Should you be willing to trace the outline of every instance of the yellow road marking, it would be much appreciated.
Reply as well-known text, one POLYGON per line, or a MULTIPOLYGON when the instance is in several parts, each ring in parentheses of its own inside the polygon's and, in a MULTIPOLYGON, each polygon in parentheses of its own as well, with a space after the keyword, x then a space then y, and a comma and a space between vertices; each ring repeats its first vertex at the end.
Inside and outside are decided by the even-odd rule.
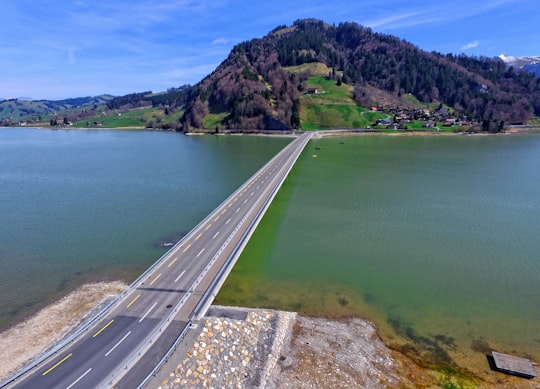
POLYGON ((219 215, 215 217, 214 220, 215 221, 216 221, 221 217, 219 215))
POLYGON ((210 228, 211 228, 212 224, 208 224, 206 228, 204 229, 207 230, 210 228))
POLYGON ((169 263, 168 267, 170 267, 175 263, 178 258, 176 257, 169 263))
POLYGON ((199 233, 195 239, 196 240, 198 240, 202 235, 202 233, 199 233))
POLYGON ((226 209, 223 209, 221 213, 222 214, 224 214, 226 211, 226 209))
POLYGON ((161 277, 162 273, 161 273, 157 275, 152 282, 150 282, 149 286, 151 286, 161 277))
POLYGON ((53 370, 57 367, 64 362, 74 354, 70 353, 65 357, 54 365, 49 369, 43 373, 41 374, 44 376, 51 372, 53 370))
POLYGON ((126 308, 128 308, 137 301, 140 296, 140 294, 138 294, 127 306, 126 308))
POLYGON ((185 253, 191 246, 191 244, 189 244, 184 248, 183 252, 185 253))
MULTIPOLYGON (((93 335, 93 338, 97 337, 98 335, 114 322, 114 319, 111 320, 103 327, 93 335)), ((129 308, 129 305, 128 306, 129 308)))

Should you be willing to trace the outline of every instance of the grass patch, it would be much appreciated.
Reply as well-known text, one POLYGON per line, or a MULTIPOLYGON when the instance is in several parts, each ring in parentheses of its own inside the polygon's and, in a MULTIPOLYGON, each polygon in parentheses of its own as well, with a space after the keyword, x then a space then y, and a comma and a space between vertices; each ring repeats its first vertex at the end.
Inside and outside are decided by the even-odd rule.
POLYGON ((345 84, 337 85, 336 80, 332 80, 320 75, 312 75, 307 83, 308 88, 317 88, 319 92, 318 94, 303 95, 300 100, 301 104, 300 118, 302 128, 308 130, 336 128, 365 128, 369 126, 378 119, 387 117, 384 113, 367 111, 365 108, 356 104, 352 97, 352 86, 345 84))
POLYGON ((135 110, 122 113, 120 117, 116 112, 111 112, 104 116, 100 116, 96 117, 83 119, 75 122, 72 126, 82 128, 87 126, 87 122, 93 123, 94 122, 103 122, 102 127, 107 128, 132 127, 144 127, 146 118, 157 111, 157 110, 148 107, 147 109, 135 110))
POLYGON ((312 75, 307 82, 307 88, 315 88, 320 92, 316 94, 306 94, 300 97, 301 108, 300 111, 301 127, 306 130, 317 130, 335 128, 365 128, 369 126, 378 119, 388 117, 384 113, 367 111, 364 107, 357 105, 353 98, 352 86, 345 84, 337 85, 336 80, 329 79, 325 76, 328 74, 328 69, 323 69, 313 64, 309 64, 310 67, 303 65, 291 68, 299 71, 312 68, 317 69, 319 74, 312 75))
POLYGON ((210 113, 206 115, 203 121, 203 127, 207 129, 213 129, 218 128, 223 126, 223 122, 229 113, 227 112, 222 112, 218 113, 210 113))
POLYGON ((331 70, 326 64, 318 62, 313 63, 307 63, 295 66, 284 67, 285 70, 291 73, 300 73, 308 71, 313 75, 327 76, 331 70))

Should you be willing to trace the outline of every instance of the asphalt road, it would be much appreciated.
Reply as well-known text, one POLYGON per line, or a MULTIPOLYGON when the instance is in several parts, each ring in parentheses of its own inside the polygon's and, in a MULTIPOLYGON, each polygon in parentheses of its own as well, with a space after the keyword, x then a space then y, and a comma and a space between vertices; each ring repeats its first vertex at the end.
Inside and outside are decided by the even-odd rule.
POLYGON ((265 211, 311 136, 308 132, 295 139, 228 198, 177 244, 127 290, 118 301, 85 331, 48 359, 14 381, 9 388, 60 388, 71 389, 109 387, 120 388, 135 388, 148 376, 181 334, 194 320, 203 315, 265 211))

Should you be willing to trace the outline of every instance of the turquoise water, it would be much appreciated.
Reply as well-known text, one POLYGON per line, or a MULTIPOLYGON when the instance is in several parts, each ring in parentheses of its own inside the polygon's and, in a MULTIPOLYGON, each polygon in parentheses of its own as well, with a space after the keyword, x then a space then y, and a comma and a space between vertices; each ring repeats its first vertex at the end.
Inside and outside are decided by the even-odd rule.
POLYGON ((540 135, 522 136, 462 136, 408 137, 374 136, 313 140, 303 154, 251 240, 218 298, 223 302, 231 301, 246 305, 280 307, 316 315, 343 316, 360 315, 374 320, 388 343, 400 346, 429 364, 486 367, 485 353, 491 349, 540 359, 540 135))
POLYGON ((262 137, 185 136, 178 133, 138 131, 41 130, 22 128, 0 128, 0 329, 4 329, 85 282, 106 279, 133 280, 166 251, 159 242, 174 241, 186 233, 285 145, 290 139, 262 137))

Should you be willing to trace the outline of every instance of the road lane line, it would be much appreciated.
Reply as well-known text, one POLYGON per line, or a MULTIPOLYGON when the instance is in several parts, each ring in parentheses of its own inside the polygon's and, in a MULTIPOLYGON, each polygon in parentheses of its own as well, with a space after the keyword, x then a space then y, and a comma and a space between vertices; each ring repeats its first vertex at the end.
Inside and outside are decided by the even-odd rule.
POLYGON ((189 244, 184 248, 183 252, 185 253, 191 246, 191 244, 189 244))
POLYGON ((198 258, 204 251, 205 249, 204 247, 197 255, 196 257, 198 258))
POLYGON ((214 222, 216 222, 220 217, 220 215, 219 215, 214 218, 214 222))
POLYGON ((139 323, 141 323, 155 307, 157 304, 157 303, 156 301, 153 305, 144 315, 139 321, 139 323))
POLYGON ((221 212, 221 214, 224 214, 226 211, 226 209, 223 209, 221 212))
POLYGON ((74 354, 70 353, 65 357, 50 368, 41 375, 44 376, 48 374, 53 370, 63 363, 64 362, 74 354))
POLYGON ((169 268, 175 263, 178 258, 176 256, 169 264, 168 266, 169 268))
POLYGON ((199 233, 195 239, 196 240, 198 240, 202 235, 202 233, 199 233))
POLYGON ((97 337, 98 335, 114 322, 114 319, 111 320, 104 326, 98 331, 93 335, 93 338, 97 337))
POLYGON ((126 335, 111 348, 105 355, 106 357, 118 347, 131 333, 131 331, 129 331, 126 335))
POLYGON ((160 273, 150 282, 149 286, 151 286, 161 277, 162 273, 160 273))
POLYGON ((247 203, 247 199, 245 199, 243 203, 245 203, 243 204, 247 203))
POLYGON ((232 203, 229 203, 228 206, 229 209, 232 205, 232 203))
POLYGON ((220 231, 216 232, 216 233, 213 237, 214 240, 219 234, 221 232, 220 231))
POLYGON ((234 212, 237 213, 239 212, 241 208, 239 208, 234 212))
POLYGON ((184 275, 185 271, 186 270, 182 271, 178 277, 174 280, 175 283, 184 275))
POLYGON ((211 229, 212 224, 208 224, 206 228, 205 227, 205 231, 209 229, 210 227, 211 229))
POLYGON ((74 386, 88 374, 92 369, 93 368, 89 368, 88 370, 77 379, 71 384, 65 389, 70 389, 74 386))
POLYGON ((131 302, 125 307, 128 308, 138 300, 138 298, 142 295, 138 294, 135 298, 133 298, 131 302))
POLYGON ((251 192, 250 196, 253 196, 254 194, 254 192, 251 192))
POLYGON ((230 217, 226 222, 227 225, 231 220, 230 217))
POLYGON ((255 188, 258 190, 259 190, 260 186, 260 185, 255 188))

